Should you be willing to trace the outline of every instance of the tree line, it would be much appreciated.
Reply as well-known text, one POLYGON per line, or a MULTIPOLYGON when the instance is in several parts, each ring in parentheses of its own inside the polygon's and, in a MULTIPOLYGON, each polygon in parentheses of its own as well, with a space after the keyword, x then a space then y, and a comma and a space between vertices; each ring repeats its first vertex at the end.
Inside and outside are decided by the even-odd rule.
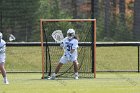
POLYGON ((140 0, 1 0, 0 3, 0 31, 5 35, 4 39, 8 41, 8 35, 10 34, 14 34, 17 39, 15 40, 20 42, 22 41, 27 42, 40 41, 40 31, 39 22, 41 18, 48 19, 86 19, 93 18, 97 19, 97 41, 139 41, 140 39, 140 30, 139 32, 140 26, 139 27, 140 17, 140 10, 139 12, 140 6, 140 0))

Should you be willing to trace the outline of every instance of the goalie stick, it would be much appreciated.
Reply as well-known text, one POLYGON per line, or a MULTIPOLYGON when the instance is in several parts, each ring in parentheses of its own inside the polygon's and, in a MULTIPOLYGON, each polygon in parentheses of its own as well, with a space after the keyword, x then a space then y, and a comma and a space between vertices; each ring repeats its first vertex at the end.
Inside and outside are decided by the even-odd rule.
POLYGON ((15 40, 16 39, 14 35, 10 34, 9 39, 10 42, 15 40))
POLYGON ((52 34, 52 36, 55 41, 55 42, 60 43, 61 43, 64 38, 63 34, 61 30, 55 30, 52 34))

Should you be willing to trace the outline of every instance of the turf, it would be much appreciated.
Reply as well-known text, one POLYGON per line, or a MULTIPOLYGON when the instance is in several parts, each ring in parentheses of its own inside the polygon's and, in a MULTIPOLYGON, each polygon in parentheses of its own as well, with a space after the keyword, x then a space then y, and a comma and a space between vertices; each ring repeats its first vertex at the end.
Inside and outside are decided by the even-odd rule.
MULTIPOLYGON (((124 71, 128 70, 133 71, 137 71, 138 65, 138 52, 137 47, 126 46, 122 46, 120 47, 97 47, 96 54, 96 67, 98 71, 102 70, 103 71, 110 70, 108 71, 120 70, 124 70, 124 71)), ((41 48, 39 47, 7 47, 7 51, 6 66, 7 71, 41 71, 42 64, 41 52, 41 48)), ((58 47, 54 49, 52 49, 54 54, 52 54, 51 59, 51 60, 53 59, 55 63, 56 64, 57 64, 60 57, 62 55, 61 50, 57 49, 58 47)), ((79 58, 79 61, 81 61, 80 59, 88 61, 91 59, 84 58, 86 59, 79 58)), ((84 56, 88 56, 88 53, 84 55, 84 56)), ((86 51, 87 53, 87 50, 86 51)))
MULTIPOLYGON (((40 74, 42 73, 8 73, 8 78, 10 82, 10 84, 9 85, 5 85, 1 82, 0 83, 0 93, 140 93, 140 73, 134 72, 125 73, 121 72, 111 72, 113 73, 107 72, 101 73, 97 72, 97 77, 96 79, 90 78, 80 78, 79 80, 75 80, 72 78, 60 78, 56 80, 44 80, 40 79, 42 75, 40 74)), ((138 60, 137 51, 137 47, 98 47, 97 50, 97 63, 96 61, 97 70, 112 70, 110 71, 119 70, 134 70, 136 71, 138 66, 137 65, 138 60)), ((40 47, 7 47, 7 51, 6 68, 8 72, 11 71, 37 71, 41 71, 41 51, 40 47)), ((1 80, 2 82, 2 77, 0 77, 0 82, 1 80)), ((53 57, 59 57, 60 55, 56 56, 53 57)))
MULTIPOLYGON (((13 73, 8 73, 8 76, 10 83, 9 85, 4 85, 1 81, 0 84, 0 93, 140 93, 140 73, 119 73, 112 72, 114 73, 99 73, 98 71, 97 76, 97 78, 95 79, 89 79, 81 78, 78 80, 71 79, 67 78, 64 79, 60 78, 56 80, 44 80, 40 79, 41 75, 40 73, 13 73)), ((0 78, 1 80, 3 79, 1 78, 0 78)))

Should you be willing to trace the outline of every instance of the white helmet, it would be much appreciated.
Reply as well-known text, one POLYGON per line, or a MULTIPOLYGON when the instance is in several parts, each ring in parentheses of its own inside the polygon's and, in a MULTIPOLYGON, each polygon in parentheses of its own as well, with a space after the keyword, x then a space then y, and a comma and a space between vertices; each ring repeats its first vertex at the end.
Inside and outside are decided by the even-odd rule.
POLYGON ((3 35, 0 31, 0 39, 4 38, 3 37, 3 35))
POLYGON ((75 30, 73 29, 68 29, 67 33, 67 37, 70 39, 72 39, 75 35, 75 30))

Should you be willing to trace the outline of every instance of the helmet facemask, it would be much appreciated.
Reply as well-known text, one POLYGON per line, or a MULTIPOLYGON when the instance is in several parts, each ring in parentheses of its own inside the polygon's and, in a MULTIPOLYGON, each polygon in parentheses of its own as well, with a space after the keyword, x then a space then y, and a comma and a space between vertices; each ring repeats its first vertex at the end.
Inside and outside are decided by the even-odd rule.
POLYGON ((68 33, 67 36, 70 40, 71 39, 74 37, 74 34, 72 33, 68 33))
POLYGON ((69 29, 67 32, 67 36, 70 40, 71 39, 75 36, 75 31, 73 29, 69 29))

